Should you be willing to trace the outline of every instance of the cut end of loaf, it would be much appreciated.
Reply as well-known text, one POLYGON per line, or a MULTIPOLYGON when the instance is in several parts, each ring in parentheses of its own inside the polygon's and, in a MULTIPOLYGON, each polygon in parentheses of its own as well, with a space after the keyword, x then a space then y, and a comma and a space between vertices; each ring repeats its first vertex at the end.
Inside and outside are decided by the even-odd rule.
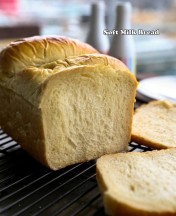
POLYGON ((47 83, 44 99, 42 103, 43 121, 46 139, 46 153, 49 166, 53 169, 61 168, 74 163, 86 161, 97 158, 105 154, 118 152, 127 150, 128 143, 130 138, 133 109, 134 97, 131 97, 131 92, 135 92, 133 84, 129 85, 128 81, 128 76, 123 75, 123 72, 118 73, 108 66, 99 68, 94 66, 84 66, 84 71, 82 66, 74 68, 70 68, 62 73, 57 74, 47 83))

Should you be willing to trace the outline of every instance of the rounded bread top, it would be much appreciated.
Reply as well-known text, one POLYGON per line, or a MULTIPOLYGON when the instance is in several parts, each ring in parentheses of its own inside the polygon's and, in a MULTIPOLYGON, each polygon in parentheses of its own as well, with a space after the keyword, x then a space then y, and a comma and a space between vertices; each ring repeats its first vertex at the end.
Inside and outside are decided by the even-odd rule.
POLYGON ((36 106, 40 104, 43 93, 46 88, 51 81, 60 77, 61 73, 79 72, 79 68, 82 72, 87 69, 94 73, 97 69, 103 72, 109 70, 110 76, 116 73, 123 77, 128 82, 137 87, 137 82, 134 76, 120 60, 106 55, 100 54, 93 48, 87 44, 82 42, 64 37, 32 37, 30 38, 21 40, 12 43, 0 53, 0 85, 11 90, 31 103, 36 106))
POLYGON ((71 39, 66 37, 56 36, 35 36, 33 37, 25 38, 11 43, 4 49, 0 52, 0 77, 11 77, 15 74, 23 70, 29 66, 35 66, 37 67, 43 64, 51 62, 59 59, 62 60, 68 57, 73 56, 78 56, 84 54, 95 53, 99 53, 94 48, 87 44, 79 41, 75 39, 71 39))

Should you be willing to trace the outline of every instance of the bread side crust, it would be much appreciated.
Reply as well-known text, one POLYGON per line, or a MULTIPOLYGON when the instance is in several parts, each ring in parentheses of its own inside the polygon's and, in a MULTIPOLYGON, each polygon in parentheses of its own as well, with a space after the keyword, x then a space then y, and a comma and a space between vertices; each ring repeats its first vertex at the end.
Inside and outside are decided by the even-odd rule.
POLYGON ((175 212, 154 212, 146 211, 145 209, 141 209, 137 206, 131 207, 133 206, 128 205, 128 203, 117 201, 116 196, 114 196, 112 195, 113 191, 108 191, 108 192, 104 194, 104 198, 103 200, 105 204, 105 210, 107 214, 111 216, 115 216, 119 215, 119 216, 123 215, 128 216, 174 216, 175 214, 175 212))
POLYGON ((0 108, 0 125, 7 134, 14 138, 22 147, 25 150, 37 160, 40 161, 43 165, 48 166, 46 158, 45 150, 45 146, 44 144, 45 140, 42 122, 41 110, 35 107, 23 98, 12 91, 1 86, 0 87, 0 101, 1 99, 0 108))
POLYGON ((0 58, 0 79, 3 79, 7 77, 12 78, 15 74, 20 72, 29 66, 35 66, 37 67, 43 64, 54 61, 59 59, 62 60, 70 56, 77 56, 88 53, 99 53, 94 48, 87 44, 74 39, 72 39, 65 37, 58 36, 54 37, 44 36, 37 36, 33 37, 25 38, 24 39, 13 42, 7 47, 1 51, 0 58))

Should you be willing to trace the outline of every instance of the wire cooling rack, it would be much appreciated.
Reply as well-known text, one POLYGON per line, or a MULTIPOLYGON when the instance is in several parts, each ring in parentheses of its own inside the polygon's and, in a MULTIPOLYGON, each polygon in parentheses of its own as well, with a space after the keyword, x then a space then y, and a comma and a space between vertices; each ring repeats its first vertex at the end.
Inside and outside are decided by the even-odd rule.
MULTIPOLYGON (((101 216, 105 215, 101 196, 96 181, 95 160, 89 162, 77 164, 57 171, 51 171, 38 163, 24 151, 22 149, 18 143, 17 143, 0 128, 0 215, 7 216, 30 216, 28 215, 37 216, 55 215, 68 216, 80 215, 87 216, 101 216)), ((132 142, 129 145, 129 151, 147 151, 151 149, 144 147, 132 142)))

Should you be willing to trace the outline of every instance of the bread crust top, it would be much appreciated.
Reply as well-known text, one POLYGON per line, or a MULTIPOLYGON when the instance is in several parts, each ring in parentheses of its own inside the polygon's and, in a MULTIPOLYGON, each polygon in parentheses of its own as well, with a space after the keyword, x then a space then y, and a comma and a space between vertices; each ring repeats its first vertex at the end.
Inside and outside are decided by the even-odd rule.
POLYGON ((29 66, 39 66, 46 63, 54 61, 59 59, 62 60, 70 56, 76 56, 89 53, 99 53, 94 48, 87 44, 79 41, 75 39, 71 39, 66 37, 56 36, 57 37, 51 36, 36 36, 32 37, 26 38, 12 42, 4 49, 2 51, 0 55, 0 77, 5 76, 12 77, 14 74, 19 72, 29 66))
POLYGON ((47 84, 51 79, 51 77, 57 78, 61 72, 75 71, 75 68, 81 68, 90 67, 90 71, 94 73, 94 68, 98 67, 103 73, 104 67, 111 67, 115 73, 118 71, 128 77, 129 81, 136 86, 137 82, 134 76, 120 60, 106 55, 100 54, 93 48, 87 44, 79 41, 64 37, 43 37, 37 36, 13 42, 3 50, 0 54, 0 85, 13 91, 37 107, 40 104, 42 96, 47 84))

